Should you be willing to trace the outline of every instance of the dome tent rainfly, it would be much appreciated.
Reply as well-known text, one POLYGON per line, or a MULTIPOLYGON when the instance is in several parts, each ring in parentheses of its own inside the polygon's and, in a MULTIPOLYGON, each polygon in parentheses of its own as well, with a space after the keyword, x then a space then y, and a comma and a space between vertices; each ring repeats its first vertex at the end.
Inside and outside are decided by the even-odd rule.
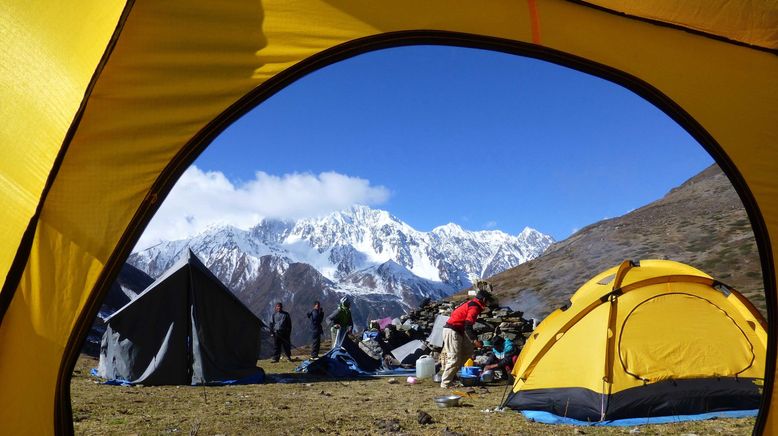
POLYGON ((107 379, 146 385, 178 385, 215 384, 229 382, 261 382, 265 373, 255 365, 259 354, 260 333, 263 323, 189 250, 185 256, 133 300, 106 319, 106 330, 101 341, 98 375, 107 379))
POLYGON ((648 260, 637 263, 626 261, 597 275, 586 283, 571 297, 569 306, 554 311, 536 328, 520 353, 513 371, 515 379, 514 387, 505 404, 514 409, 542 411, 561 417, 587 422, 623 420, 633 418, 677 417, 723 411, 757 409, 760 403, 764 373, 766 342, 765 321, 756 309, 740 294, 690 266, 667 260, 648 260))
MULTIPOLYGON (((0 57, 4 67, 0 72, 0 199, 0 276, 4 276, 0 300, 0 421, 9 434, 45 434, 73 432, 68 384, 80 345, 103 297, 144 227, 185 168, 231 122, 291 82, 318 68, 371 50, 413 44, 441 44, 481 48, 537 58, 593 74, 631 89, 672 117, 706 148, 731 180, 747 209, 759 246, 769 319, 773 319, 777 309, 775 271, 778 223, 778 122, 778 1, 689 0, 685 2, 604 0, 462 1, 455 7, 443 0, 375 2, 343 0, 236 0, 229 3, 198 0, 80 0, 60 3, 31 0, 2 0, 0 57), (19 374, 36 373, 32 382, 19 374)), ((776 371, 775 322, 769 325, 764 393, 755 432, 769 435, 778 432, 778 401, 773 387, 776 371)))

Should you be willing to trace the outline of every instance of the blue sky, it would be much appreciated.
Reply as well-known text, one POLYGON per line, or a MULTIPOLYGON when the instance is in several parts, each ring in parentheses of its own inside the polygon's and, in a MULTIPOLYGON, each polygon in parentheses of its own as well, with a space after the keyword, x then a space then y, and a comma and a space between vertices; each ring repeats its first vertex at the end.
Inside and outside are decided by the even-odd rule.
POLYGON ((711 164, 713 160, 691 137, 663 113, 628 90, 604 80, 546 62, 499 53, 462 48, 421 46, 390 49, 365 54, 322 69, 300 79, 234 123, 206 149, 194 164, 204 174, 238 192, 246 185, 259 185, 257 173, 266 181, 274 181, 285 195, 260 197, 242 197, 243 202, 286 202, 298 192, 288 186, 305 187, 295 178, 306 177, 323 190, 313 197, 338 196, 337 191, 327 194, 321 174, 339 175, 360 186, 361 192, 341 199, 367 203, 389 211, 421 231, 453 221, 469 230, 499 229, 516 234, 529 225, 561 241, 577 229, 607 217, 615 217, 662 197, 666 192, 711 164))

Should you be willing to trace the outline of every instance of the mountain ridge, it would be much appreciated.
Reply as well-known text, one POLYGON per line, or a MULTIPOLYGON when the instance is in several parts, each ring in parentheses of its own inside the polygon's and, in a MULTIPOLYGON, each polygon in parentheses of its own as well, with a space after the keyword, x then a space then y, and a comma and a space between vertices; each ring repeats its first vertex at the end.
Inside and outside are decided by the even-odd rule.
MULTIPOLYGON (((417 231, 387 212, 362 206, 354 206, 347 211, 335 212, 321 218, 300 220, 296 222, 265 219, 246 231, 230 225, 213 225, 190 239, 162 242, 131 255, 128 261, 153 277, 159 275, 184 254, 186 247, 196 247, 195 252, 206 259, 223 256, 230 250, 237 256, 244 253, 255 260, 243 259, 256 267, 256 259, 266 255, 272 255, 310 264, 319 270, 325 277, 335 281, 359 269, 393 260, 421 278, 443 282, 460 289, 467 286, 463 277, 448 274, 453 267, 466 273, 470 281, 535 257, 553 242, 552 238, 528 227, 515 236, 497 230, 468 231, 453 223, 439 226, 428 232, 417 231)), ((237 265, 242 260, 236 257, 230 262, 237 265)))
MULTIPOLYGON (((275 302, 280 301, 290 310, 301 312, 300 307, 319 299, 325 307, 333 308, 343 295, 353 295, 355 320, 361 325, 371 318, 400 315, 426 298, 439 299, 470 286, 474 280, 499 272, 535 257, 554 242, 551 237, 527 226, 516 236, 497 230, 469 231, 454 223, 439 226, 428 232, 419 231, 386 211, 358 205, 323 217, 288 221, 264 219, 246 230, 227 225, 214 225, 190 239, 163 242, 132 254, 127 262, 153 277, 160 276, 191 249, 213 273, 261 318, 268 318, 275 302)), ((294 330, 305 329, 304 320, 298 315, 294 330)), ((296 338, 300 342, 305 339, 300 333, 296 338)))

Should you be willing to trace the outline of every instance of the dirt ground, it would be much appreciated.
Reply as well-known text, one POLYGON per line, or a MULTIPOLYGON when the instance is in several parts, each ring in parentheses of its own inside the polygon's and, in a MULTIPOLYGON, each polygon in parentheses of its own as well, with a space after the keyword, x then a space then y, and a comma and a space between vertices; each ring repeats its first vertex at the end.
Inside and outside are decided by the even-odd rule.
POLYGON ((505 385, 490 385, 463 399, 461 407, 441 409, 436 407, 432 398, 446 393, 429 380, 412 386, 402 378, 380 378, 345 380, 322 379, 292 372, 298 363, 259 361, 259 365, 278 382, 269 384, 215 387, 168 386, 160 387, 125 387, 105 385, 88 373, 98 364, 95 359, 83 355, 77 363, 71 383, 72 408, 75 433, 88 435, 135 434, 241 435, 246 434, 327 434, 350 435, 386 434, 439 435, 559 435, 570 434, 715 435, 745 435, 751 433, 755 419, 723 419, 698 422, 632 427, 597 428, 589 427, 553 426, 526 421, 521 414, 511 411, 493 412, 505 392, 505 385), (422 425, 418 421, 419 410, 428 413, 434 422, 422 425))

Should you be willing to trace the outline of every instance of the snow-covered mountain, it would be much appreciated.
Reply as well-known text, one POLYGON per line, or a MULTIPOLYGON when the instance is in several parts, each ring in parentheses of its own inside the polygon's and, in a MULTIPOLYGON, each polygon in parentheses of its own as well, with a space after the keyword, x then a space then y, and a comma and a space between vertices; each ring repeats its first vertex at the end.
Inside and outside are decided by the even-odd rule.
POLYGON ((311 265, 329 279, 337 282, 360 270, 392 261, 417 277, 458 289, 469 286, 472 280, 489 276, 537 257, 554 241, 551 237, 527 227, 519 235, 513 236, 500 231, 467 231, 452 223, 438 227, 429 232, 418 231, 385 211, 356 205, 349 210, 333 213, 325 217, 291 222, 264 220, 248 231, 229 226, 214 226, 189 240, 164 242, 131 255, 129 262, 155 278, 175 263, 191 247, 230 287, 239 288, 252 278, 262 256, 271 255, 311 265))
POLYGON ((160 276, 191 248, 217 276, 260 316, 268 315, 272 300, 292 301, 304 294, 308 297, 335 301, 343 294, 360 295, 355 300, 386 303, 395 312, 411 307, 425 298, 440 298, 467 287, 477 278, 490 276, 539 256, 554 241, 551 237, 528 227, 515 236, 499 231, 468 231, 455 224, 447 224, 426 232, 418 231, 385 211, 362 206, 355 207, 320 218, 295 221, 263 220, 251 229, 244 230, 229 226, 214 226, 190 239, 164 242, 131 255, 127 262, 154 277, 160 276), (316 289, 316 293, 301 290, 300 286, 316 289))

